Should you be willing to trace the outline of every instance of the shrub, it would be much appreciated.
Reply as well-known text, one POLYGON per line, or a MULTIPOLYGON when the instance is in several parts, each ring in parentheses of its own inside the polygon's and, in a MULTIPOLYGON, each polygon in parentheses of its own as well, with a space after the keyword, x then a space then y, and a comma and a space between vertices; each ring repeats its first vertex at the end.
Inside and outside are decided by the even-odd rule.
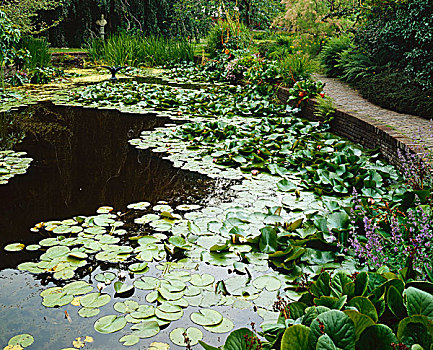
POLYGON ((362 78, 367 76, 373 74, 378 68, 372 60, 370 55, 366 52, 362 52, 357 49, 346 49, 340 53, 339 57, 336 62, 335 69, 334 70, 339 72, 338 76, 343 80, 351 83, 355 83, 362 78))
POLYGON ((205 49, 211 58, 217 57, 221 53, 226 50, 229 52, 233 50, 243 49, 247 49, 250 45, 252 41, 251 35, 249 30, 243 23, 227 20, 229 21, 219 21, 210 31, 207 38, 207 45, 205 49))
POLYGON ((315 65, 309 56, 300 54, 291 54, 282 59, 279 63, 280 74, 282 77, 282 81, 285 86, 292 86, 295 81, 305 80, 310 78, 312 73, 315 71, 315 65))
POLYGON ((322 50, 319 55, 320 62, 324 68, 327 75, 331 77, 336 77, 343 74, 343 70, 337 65, 341 55, 343 51, 348 49, 351 45, 351 41, 350 37, 346 36, 332 37, 324 46, 322 50))
POLYGON ((430 32, 433 25, 433 4, 431 0, 415 0, 397 1, 393 0, 384 2, 380 1, 370 1, 370 9, 364 11, 364 20, 355 37, 357 44, 366 51, 370 52, 376 64, 382 66, 391 63, 393 67, 401 69, 406 73, 409 80, 426 88, 433 88, 433 37, 430 32))
POLYGON ((28 58, 24 60, 23 64, 24 68, 31 70, 37 67, 43 68, 44 67, 49 67, 51 59, 51 55, 49 51, 49 44, 45 38, 34 38, 30 36, 24 36, 20 41, 18 46, 22 49, 27 50, 29 54, 28 58))
POLYGON ((419 85, 409 81, 408 75, 401 71, 393 69, 388 69, 376 74, 364 76, 356 85, 362 96, 374 103, 382 107, 391 109, 398 112, 418 115, 427 118, 433 118, 433 88, 425 89, 419 85))

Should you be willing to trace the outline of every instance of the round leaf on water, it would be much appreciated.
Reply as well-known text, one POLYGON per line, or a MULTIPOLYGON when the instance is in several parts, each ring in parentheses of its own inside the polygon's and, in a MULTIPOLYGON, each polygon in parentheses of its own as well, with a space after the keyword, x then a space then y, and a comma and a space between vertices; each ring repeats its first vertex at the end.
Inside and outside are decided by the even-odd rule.
POLYGON ((145 262, 141 262, 143 263, 135 263, 131 265, 130 265, 128 269, 132 272, 138 274, 144 273, 148 270, 147 265, 149 265, 145 262))
POLYGON ((200 275, 199 274, 195 274, 191 276, 191 278, 190 283, 195 286, 202 287, 208 286, 208 285, 212 284, 215 280, 215 279, 212 275, 208 274, 204 274, 200 275))
POLYGON ((142 210, 146 210, 150 205, 150 203, 148 202, 139 202, 137 203, 133 203, 128 205, 127 208, 129 209, 142 210))
POLYGON ((78 295, 83 295, 89 293, 93 290, 93 286, 88 283, 84 281, 75 281, 77 282, 72 282, 64 286, 63 289, 67 294, 70 294, 75 296, 78 295))
POLYGON ((172 304, 168 302, 163 302, 162 304, 157 307, 157 309, 163 312, 168 313, 172 313, 179 312, 183 309, 180 306, 172 304))
POLYGON ((164 312, 159 309, 155 309, 155 316, 160 319, 170 321, 174 321, 179 319, 182 318, 184 313, 181 307, 179 312, 164 312))
POLYGON ((83 317, 84 318, 88 318, 93 317, 99 314, 100 313, 100 309, 98 308, 92 308, 82 307, 78 312, 79 316, 83 317))
POLYGON ((170 291, 166 288, 161 286, 158 290, 159 294, 166 300, 170 301, 177 300, 183 297, 184 293, 183 291, 177 292, 172 292, 170 291))
POLYGON ((222 322, 220 324, 213 326, 203 326, 205 330, 206 330, 213 333, 225 333, 229 332, 234 328, 234 324, 233 323, 230 319, 226 318, 223 318, 222 322))
POLYGON ((69 254, 70 250, 68 247, 64 246, 56 246, 48 248, 45 254, 52 259, 59 257, 62 257, 69 254))
POLYGON ((136 319, 143 319, 148 318, 155 315, 155 310, 154 306, 150 305, 140 305, 136 311, 132 312, 131 311, 131 316, 136 319))
POLYGON ((116 302, 113 307, 114 309, 115 310, 120 313, 130 313, 138 309, 139 305, 136 301, 131 300, 127 300, 124 302, 116 302))
POLYGON ((74 277, 75 273, 73 269, 65 269, 67 268, 63 269, 63 270, 55 272, 53 276, 55 279, 62 280, 66 280, 74 277))
POLYGON ((310 329, 304 325, 296 324, 286 329, 283 335, 281 342, 281 350, 303 350, 308 348, 308 340, 310 329))
POLYGON ((67 234, 72 232, 72 228, 70 226, 66 225, 59 225, 61 226, 57 226, 53 231, 53 233, 60 235, 67 234))
POLYGON ((55 238, 47 238, 42 240, 38 243, 42 246, 54 246, 59 244, 60 242, 55 238))
POLYGON ((138 336, 130 334, 131 335, 126 335, 119 339, 119 343, 120 342, 125 346, 131 346, 135 345, 139 342, 140 338, 138 336))
POLYGON ((131 329, 133 331, 133 335, 137 336, 140 338, 149 338, 154 336, 158 334, 160 330, 159 325, 156 321, 145 321, 138 324, 132 326, 131 329))
POLYGON ((114 287, 116 294, 120 295, 125 294, 131 292, 134 288, 134 286, 133 285, 129 285, 125 283, 119 281, 114 283, 114 287))
POLYGON ((68 255, 68 256, 73 258, 82 260, 87 258, 89 256, 86 253, 78 251, 71 251, 68 255))
POLYGON ((99 282, 103 282, 107 284, 111 283, 116 277, 117 276, 113 273, 109 272, 104 272, 106 273, 99 273, 96 275, 95 276, 95 280, 99 282), (109 283, 106 283, 107 282, 109 283))
POLYGON ((256 278, 253 282, 254 287, 261 290, 265 288, 269 291, 273 291, 278 290, 281 288, 281 282, 277 277, 273 276, 264 275, 256 278))
POLYGON ((110 206, 102 206, 98 208, 96 212, 99 214, 107 214, 111 212, 114 208, 110 206))
POLYGON ((106 294, 96 293, 91 293, 84 296, 80 299, 81 306, 89 308, 98 308, 103 306, 107 304, 111 299, 110 295, 106 294))
POLYGON ((41 247, 40 245, 36 244, 31 244, 33 245, 28 245, 26 248, 26 250, 31 251, 35 251, 40 249, 41 247))
POLYGON ((33 344, 34 340, 33 336, 29 334, 20 334, 13 337, 9 340, 8 345, 13 346, 19 345, 20 346, 23 348, 25 348, 33 344))
POLYGON ((134 286, 139 289, 148 290, 154 290, 160 286, 160 280, 156 278, 148 276, 146 276, 134 281, 134 286))
POLYGON ((150 303, 151 303, 155 302, 158 298, 159 294, 158 291, 154 291, 150 292, 150 293, 146 295, 146 301, 150 303))
POLYGON ((221 323, 223 319, 223 316, 217 311, 210 309, 202 309, 198 311, 200 312, 195 312, 190 315, 191 321, 199 325, 206 326, 213 326, 217 325, 221 323))
POLYGON ((175 208, 178 210, 183 211, 187 211, 200 209, 201 206, 199 205, 194 205, 182 204, 184 205, 179 205, 175 208))
POLYGON ((154 342, 152 343, 151 343, 149 348, 146 350, 169 350, 169 344, 158 342, 154 342))
POLYGON ((6 245, 4 248, 5 251, 15 252, 16 251, 20 251, 24 249, 25 247, 25 245, 21 243, 13 243, 6 245))
POLYGON ((58 293, 54 293, 44 296, 42 303, 43 306, 50 307, 63 306, 69 304, 74 299, 73 295, 70 295, 65 292, 61 291, 58 293))
POLYGON ((201 339, 202 341, 203 336, 202 332, 198 329, 194 327, 190 327, 185 330, 185 328, 177 328, 172 331, 171 331, 169 336, 171 341, 176 345, 181 346, 187 346, 187 343, 185 343, 186 336, 189 340, 189 345, 193 346, 197 344, 201 339))
POLYGON ((94 327, 97 332, 105 334, 112 333, 113 333, 122 329, 126 326, 127 323, 124 317, 120 317, 115 315, 108 315, 102 317, 95 322, 94 327))

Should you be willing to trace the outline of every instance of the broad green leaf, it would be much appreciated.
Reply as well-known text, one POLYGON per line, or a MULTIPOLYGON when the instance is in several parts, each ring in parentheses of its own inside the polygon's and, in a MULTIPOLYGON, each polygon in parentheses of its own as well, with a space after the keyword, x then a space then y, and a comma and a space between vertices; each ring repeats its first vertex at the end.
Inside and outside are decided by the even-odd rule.
POLYGON ((88 308, 99 308, 107 304, 111 299, 110 295, 106 294, 96 293, 91 293, 81 297, 80 302, 81 306, 88 308))
POLYGON ((338 350, 337 348, 330 337, 326 334, 325 334, 321 336, 320 336, 317 342, 316 346, 316 350, 338 350))
POLYGON ((13 337, 9 340, 8 345, 13 346, 20 346, 23 348, 29 347, 29 346, 33 344, 34 340, 33 336, 29 334, 20 334, 13 337))
POLYGON ((127 322, 124 317, 116 316, 118 315, 107 315, 102 317, 95 322, 94 327, 97 332, 105 334, 112 333, 116 332, 122 329, 126 326, 127 322))
POLYGON ((189 340, 189 345, 192 346, 196 345, 203 337, 203 333, 198 329, 194 327, 190 327, 186 329, 184 328, 177 328, 172 331, 171 331, 169 336, 171 341, 176 345, 181 346, 187 346, 187 343, 185 343, 185 338, 186 336, 189 340))
POLYGON ((309 335, 310 329, 303 325, 294 325, 286 329, 283 335, 281 342, 281 350, 308 350, 309 335))
POLYGON ((210 309, 202 309, 198 311, 200 312, 195 312, 190 315, 191 321, 199 325, 206 326, 213 326, 217 325, 221 323, 223 319, 223 316, 217 311, 210 309))
POLYGON ((324 331, 332 340, 337 347, 343 350, 353 350, 355 346, 356 335, 355 334, 355 327, 353 322, 347 315, 340 311, 332 310, 321 314, 311 323, 310 330, 310 344, 312 345, 316 344, 318 339, 322 334, 320 324, 324 324, 324 331))
POLYGON ((397 338, 389 327, 383 324, 380 324, 372 326, 366 328, 361 335, 359 340, 357 343, 357 347, 361 350, 375 350, 379 349, 384 350, 392 350, 395 348, 390 345, 393 343, 398 343, 397 338))
POLYGON ((356 341, 358 341, 360 336, 364 330, 368 327, 375 325, 375 323, 370 317, 359 312, 354 310, 345 310, 344 313, 351 318, 355 326, 356 341))
POLYGON ((404 304, 403 298, 400 292, 394 286, 390 286, 389 288, 386 296, 387 304, 390 310, 398 319, 402 319, 406 317, 407 317, 407 313, 406 308, 404 304))
POLYGON ((358 296, 350 300, 347 304, 349 306, 355 307, 359 312, 370 317, 374 322, 377 322, 378 318, 377 312, 375 307, 371 301, 367 298, 358 296))
POLYGON ((271 227, 267 226, 260 230, 261 234, 259 243, 260 251, 263 253, 275 253, 278 247, 277 238, 277 233, 275 229, 271 227))
POLYGON ((140 338, 139 337, 135 335, 129 334, 130 335, 126 335, 120 338, 119 341, 120 342, 125 346, 132 346, 137 344, 140 340, 140 338))
POLYGON ((158 322, 154 321, 145 321, 138 324, 132 326, 131 329, 133 331, 133 335, 137 336, 140 338, 150 338, 158 334, 160 330, 158 322))
POLYGON ((206 330, 213 333, 227 333, 231 331, 234 328, 234 324, 233 323, 230 319, 223 317, 223 320, 218 324, 214 326, 203 326, 205 330, 206 330))
POLYGON ((409 316, 418 315, 426 315, 429 319, 433 320, 433 295, 410 286, 405 292, 407 300, 407 310, 409 316))
POLYGON ((424 349, 430 349, 433 342, 433 322, 425 316, 421 315, 419 316, 414 316, 408 317, 400 321, 398 328, 397 335, 398 340, 403 343, 407 346, 411 346, 417 344, 421 345, 424 349))

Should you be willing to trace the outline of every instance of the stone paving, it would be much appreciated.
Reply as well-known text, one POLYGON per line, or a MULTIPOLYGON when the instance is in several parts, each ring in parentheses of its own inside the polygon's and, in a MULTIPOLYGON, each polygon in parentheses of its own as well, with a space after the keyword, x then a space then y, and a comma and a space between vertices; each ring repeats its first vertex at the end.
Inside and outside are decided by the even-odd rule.
POLYGON ((315 75, 315 79, 320 80, 326 84, 324 90, 326 94, 334 99, 337 109, 341 109, 355 116, 358 116, 365 120, 366 118, 371 120, 373 125, 379 123, 391 129, 395 132, 410 139, 417 139, 422 138, 424 147, 433 153, 433 122, 417 116, 395 112, 375 105, 363 98, 358 92, 339 80, 320 75, 315 75))

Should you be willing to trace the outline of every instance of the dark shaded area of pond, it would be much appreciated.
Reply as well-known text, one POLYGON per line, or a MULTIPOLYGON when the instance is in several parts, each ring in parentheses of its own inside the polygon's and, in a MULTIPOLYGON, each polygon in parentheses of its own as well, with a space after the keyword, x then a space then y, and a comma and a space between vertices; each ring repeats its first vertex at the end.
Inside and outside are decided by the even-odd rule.
MULTIPOLYGON (((228 195, 223 186, 215 181, 204 176, 172 167, 171 162, 147 151, 140 151, 128 144, 128 140, 138 136, 142 130, 149 130, 166 124, 170 120, 153 115, 123 114, 117 111, 62 107, 57 107, 50 104, 41 104, 15 113, 21 127, 25 129, 27 135, 23 141, 14 148, 19 151, 25 151, 34 159, 26 174, 17 176, 11 179, 8 185, 0 185, 0 247, 12 242, 35 243, 42 237, 29 231, 37 222, 64 219, 79 215, 93 215, 98 207, 105 205, 113 206, 116 211, 124 211, 129 202, 148 201, 154 204, 162 199, 173 205, 184 203, 196 203, 203 204, 212 202, 212 198, 222 198, 228 195)), ((12 267, 29 259, 31 253, 12 254, 1 251, 0 269, 12 267)))

